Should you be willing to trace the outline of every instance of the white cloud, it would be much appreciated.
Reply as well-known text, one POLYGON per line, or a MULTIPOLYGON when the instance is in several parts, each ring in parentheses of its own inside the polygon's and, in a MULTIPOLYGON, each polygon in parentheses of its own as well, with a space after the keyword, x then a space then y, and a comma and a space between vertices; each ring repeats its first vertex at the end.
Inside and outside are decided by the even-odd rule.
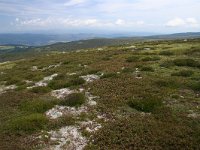
POLYGON ((49 18, 40 19, 42 18, 37 18, 25 20, 21 19, 16 19, 19 20, 15 22, 17 26, 22 27, 30 27, 42 28, 40 27, 47 28, 53 28, 60 27, 58 28, 69 27, 105 27, 103 28, 110 27, 118 27, 118 26, 130 28, 128 27, 138 27, 144 25, 144 21, 128 21, 121 19, 117 19, 116 21, 106 20, 100 20, 95 18, 89 19, 75 19, 70 17, 66 18, 61 18, 63 17, 58 18, 52 17, 47 17, 49 18))
POLYGON ((189 25, 193 27, 198 27, 199 25, 198 21, 194 18, 187 18, 186 21, 188 24, 189 25))
POLYGON ((198 27, 199 25, 198 21, 194 18, 188 18, 184 19, 180 18, 176 18, 174 19, 173 19, 167 22, 166 25, 166 26, 171 27, 198 27))
POLYGON ((19 18, 16 18, 15 21, 18 22, 19 22, 19 18))
POLYGON ((69 0, 68 2, 64 3, 64 6, 70 7, 68 6, 73 6, 81 4, 85 2, 85 0, 69 0))
POLYGON ((117 25, 124 25, 125 23, 125 21, 121 19, 119 19, 114 23, 117 25))
POLYGON ((166 26, 170 27, 174 27, 183 26, 185 25, 185 21, 183 19, 179 18, 174 18, 176 19, 173 19, 167 22, 166 26))

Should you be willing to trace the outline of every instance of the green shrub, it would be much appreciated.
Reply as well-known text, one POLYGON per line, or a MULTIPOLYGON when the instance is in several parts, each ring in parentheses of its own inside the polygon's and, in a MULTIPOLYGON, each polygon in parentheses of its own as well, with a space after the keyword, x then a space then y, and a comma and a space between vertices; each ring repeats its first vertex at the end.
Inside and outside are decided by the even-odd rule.
POLYGON ((21 83, 21 79, 17 77, 9 77, 11 78, 7 79, 6 85, 11 85, 16 84, 14 85, 21 83))
POLYGON ((11 131, 13 134, 13 132, 16 133, 32 133, 36 131, 39 131, 45 128, 46 124, 48 123, 48 119, 43 115, 41 114, 37 114, 37 113, 35 114, 28 115, 26 116, 22 116, 14 118, 7 122, 6 127, 5 127, 7 131, 11 131))
POLYGON ((127 68, 127 67, 123 69, 122 72, 125 73, 129 73, 135 71, 133 69, 129 68, 127 68))
POLYGON ((156 56, 152 57, 149 56, 147 57, 142 58, 142 61, 155 61, 160 60, 160 57, 156 56))
POLYGON ((101 70, 97 69, 92 69, 94 70, 90 70, 86 73, 89 74, 96 74, 101 70))
POLYGON ((70 80, 68 84, 70 85, 68 86, 76 86, 81 85, 85 83, 85 80, 82 78, 77 77, 75 78, 70 80))
POLYGON ((174 80, 168 79, 165 80, 161 79, 156 81, 155 80, 155 84, 159 87, 163 87, 174 88, 179 88, 180 86, 180 84, 174 80))
POLYGON ((69 95, 68 95, 66 99, 62 100, 60 104, 63 105, 70 106, 71 107, 75 107, 73 106, 77 107, 80 106, 85 103, 86 99, 84 94, 82 93, 73 93, 69 95))
POLYGON ((175 65, 174 64, 172 61, 171 61, 165 61, 159 65, 162 67, 168 68, 175 65))
POLYGON ((131 56, 127 58, 126 61, 127 62, 131 63, 129 62, 135 62, 139 61, 140 57, 136 56, 131 56))
POLYGON ((102 77, 101 75, 101 79, 107 78, 116 77, 118 75, 115 73, 105 73, 102 77))
POLYGON ((161 51, 159 54, 159 55, 170 56, 175 54, 171 51, 161 51))
POLYGON ((176 66, 182 66, 195 67, 199 67, 200 65, 200 63, 198 61, 191 59, 187 58, 189 59, 176 59, 173 61, 176 66))
POLYGON ((189 86, 192 90, 196 91, 200 91, 200 82, 193 82, 189 84, 189 86))
POLYGON ((52 90, 48 87, 42 86, 38 87, 35 87, 29 90, 31 91, 31 92, 39 94, 42 94, 50 92, 52 90))
POLYGON ((60 89, 63 88, 69 87, 69 83, 66 82, 62 80, 53 80, 49 82, 48 87, 49 87, 54 90, 60 89))
POLYGON ((65 61, 64 60, 63 65, 67 65, 71 62, 69 61, 65 61))
POLYGON ((193 75, 195 73, 193 71, 189 70, 181 70, 181 71, 174 73, 171 74, 171 76, 176 76, 189 77, 193 75))
POLYGON ((141 72, 142 71, 154 72, 154 71, 153 67, 149 66, 144 66, 141 68, 141 72))
POLYGON ((107 61, 111 60, 111 57, 109 56, 104 57, 102 59, 103 61, 107 61))
POLYGON ((185 52, 184 53, 184 54, 189 55, 199 56, 200 54, 200 48, 196 47, 192 47, 192 48, 188 50, 185 52))
POLYGON ((30 112, 35 113, 43 113, 50 109, 55 105, 58 103, 55 101, 49 100, 45 100, 37 99, 35 100, 25 101, 20 104, 19 109, 22 111, 30 112))
POLYGON ((139 111, 147 112, 151 112, 155 110, 157 108, 162 106, 162 101, 160 99, 152 98, 146 98, 144 99, 131 99, 128 103, 128 104, 130 107, 135 109, 139 111))
POLYGON ((60 80, 65 79, 66 76, 63 74, 59 74, 58 76, 54 77, 54 80, 60 80))

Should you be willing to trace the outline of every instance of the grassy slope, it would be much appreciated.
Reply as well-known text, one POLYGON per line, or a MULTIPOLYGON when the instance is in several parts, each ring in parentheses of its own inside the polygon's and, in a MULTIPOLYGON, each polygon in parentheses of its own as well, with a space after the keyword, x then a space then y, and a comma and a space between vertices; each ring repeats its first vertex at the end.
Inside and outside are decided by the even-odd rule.
POLYGON ((79 85, 68 84, 77 76, 67 76, 67 73, 77 72, 79 76, 100 71, 107 74, 101 79, 92 83, 81 85, 85 88, 91 88, 92 94, 99 96, 98 104, 96 109, 100 112, 105 113, 109 119, 108 123, 103 124, 103 128, 94 134, 91 144, 86 147, 86 149, 175 149, 199 149, 200 137, 200 118, 189 118, 187 114, 199 114, 200 96, 199 98, 200 82, 200 40, 196 39, 185 42, 183 40, 135 43, 136 48, 130 48, 131 45, 106 47, 102 52, 92 48, 88 51, 74 52, 63 54, 56 53, 25 60, 18 61, 0 65, 0 71, 6 74, 0 74, 0 84, 7 80, 7 84, 14 84, 19 85, 17 89, 0 95, 0 149, 26 149, 38 144, 38 141, 31 138, 31 135, 36 135, 42 130, 47 130, 58 128, 74 122, 72 118, 64 118, 56 122, 48 121, 43 113, 57 103, 48 93, 52 88, 63 87, 63 83, 72 88, 79 88, 79 85), (54 74, 57 73, 61 76, 55 81, 57 85, 50 86, 45 89, 32 91, 26 89, 27 85, 24 80, 38 81, 47 76, 54 74), (50 69, 43 71, 31 71, 31 66, 37 66, 41 68, 62 62, 60 67, 50 69), (139 68, 142 79, 135 79, 135 68, 139 68), (27 111, 26 107, 32 107, 38 108, 33 111, 27 111), (26 105, 22 105, 28 101, 34 101, 26 105), (149 47, 152 50, 144 50, 149 47), (81 67, 86 64, 88 67, 81 67))

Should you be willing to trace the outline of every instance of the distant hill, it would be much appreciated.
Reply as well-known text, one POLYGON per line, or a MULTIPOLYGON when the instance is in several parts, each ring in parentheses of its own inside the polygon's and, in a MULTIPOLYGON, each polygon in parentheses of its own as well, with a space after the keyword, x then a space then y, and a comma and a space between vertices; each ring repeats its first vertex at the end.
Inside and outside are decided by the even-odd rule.
MULTIPOLYGON (((83 33, 77 34, 51 34, 53 35, 45 34, 0 34, 0 45, 19 45, 36 46, 40 46, 49 45, 62 42, 62 43, 67 42, 83 40, 94 39, 100 39, 104 39, 104 41, 105 42, 101 42, 101 44, 117 42, 117 40, 112 40, 117 38, 118 40, 125 39, 133 40, 138 39, 145 39, 143 40, 150 39, 169 39, 192 38, 196 38, 200 37, 200 32, 194 33, 190 32, 192 33, 181 33, 165 35, 153 35, 153 33, 138 33, 110 34, 87 34, 83 33), (103 38, 108 38, 106 39, 103 38)), ((96 42, 95 40, 93 41, 96 42)))
MULTIPOLYGON (((21 45, 14 44, 14 43, 10 45, 9 44, 5 44, 2 46, 0 46, 0 62, 11 60, 21 59, 34 56, 39 56, 39 55, 48 53, 54 51, 58 51, 62 52, 84 49, 97 48, 101 47, 110 46, 129 45, 139 41, 160 40, 166 40, 185 39, 200 38, 200 33, 178 33, 176 34, 166 35, 162 35, 134 37, 130 37, 110 38, 98 38, 82 40, 78 40, 69 42, 60 42, 43 46, 24 46, 20 44, 21 45)), ((38 42, 42 38, 41 42, 42 41, 48 40, 43 36, 37 35, 33 36, 33 35, 29 36, 28 34, 27 38, 31 37, 36 40, 36 38, 38 42)), ((26 38, 26 34, 23 34, 25 35, 19 37, 21 37, 26 38)), ((78 38, 85 37, 84 35, 83 35, 78 38)), ((10 35, 10 41, 11 39, 12 35, 11 37, 10 35)), ((75 35, 74 40, 76 37, 75 35)), ((89 34, 88 37, 89 39, 89 34)))
POLYGON ((177 39, 192 38, 200 38, 200 32, 188 32, 186 33, 178 33, 166 35, 161 35, 149 36, 146 38, 153 39, 177 39))
POLYGON ((91 34, 57 34, 53 35, 41 34, 0 34, 0 45, 23 45, 34 46, 38 46, 47 45, 59 42, 77 41, 78 40, 88 39, 95 38, 95 35, 91 34))

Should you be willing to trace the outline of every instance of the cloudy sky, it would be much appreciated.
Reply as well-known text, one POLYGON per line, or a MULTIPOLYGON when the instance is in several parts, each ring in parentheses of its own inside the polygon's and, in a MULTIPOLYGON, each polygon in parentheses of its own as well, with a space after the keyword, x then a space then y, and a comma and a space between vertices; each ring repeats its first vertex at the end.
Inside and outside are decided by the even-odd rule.
POLYGON ((187 32, 191 31, 192 32, 200 31, 200 0, 0 0, 0 33, 13 32, 34 32, 38 31, 61 32, 111 32, 143 32, 164 33, 187 32))

